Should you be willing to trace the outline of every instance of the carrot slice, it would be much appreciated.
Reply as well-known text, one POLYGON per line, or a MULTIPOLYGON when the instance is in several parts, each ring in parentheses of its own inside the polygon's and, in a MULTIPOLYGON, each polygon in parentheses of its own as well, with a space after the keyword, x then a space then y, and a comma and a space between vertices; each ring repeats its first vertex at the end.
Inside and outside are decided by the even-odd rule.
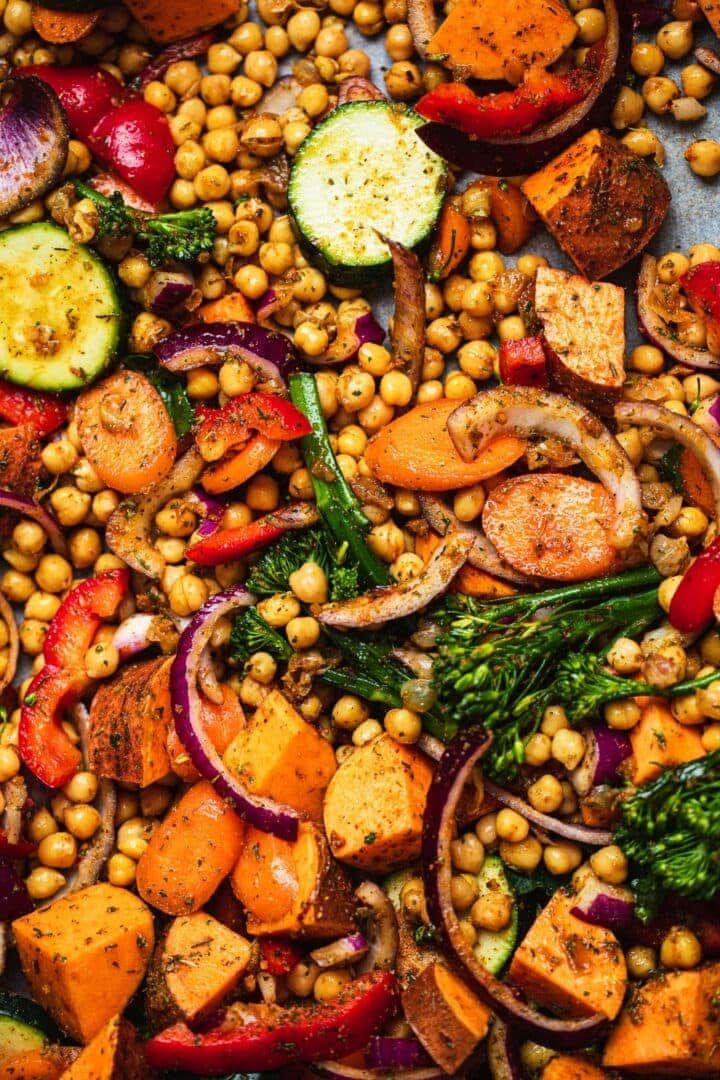
POLYGON ((429 275, 432 281, 444 280, 460 265, 470 249, 472 234, 470 222, 460 209, 460 197, 456 195, 448 198, 444 202, 429 255, 429 275))
POLYGON ((202 479, 202 485, 209 494, 222 493, 236 487, 249 479, 268 464, 274 456, 281 444, 279 440, 269 439, 259 433, 249 440, 240 452, 226 461, 221 461, 206 470, 202 479))
POLYGON ((510 436, 499 436, 471 462, 465 462, 458 453, 447 431, 447 419, 460 403, 446 398, 419 405, 390 423, 372 438, 366 450, 365 459, 375 477, 381 481, 417 491, 442 491, 471 486, 509 467, 524 453, 526 444, 523 440, 510 436))
POLYGON ((689 449, 682 449, 680 457, 679 470, 684 494, 688 501, 701 509, 707 514, 712 516, 715 512, 715 502, 710 484, 705 475, 696 456, 689 449))
POLYGON ((165 478, 174 463, 177 447, 175 429, 159 394, 148 380, 140 373, 124 370, 112 375, 79 396, 75 406, 75 417, 81 442, 86 456, 105 483, 124 494, 136 493, 165 478))
POLYGON ((100 11, 74 13, 69 11, 62 11, 50 9, 38 4, 33 4, 31 14, 33 28, 39 36, 48 42, 56 44, 69 44, 84 38, 96 28, 104 12, 100 11))
POLYGON ((203 304, 196 313, 200 321, 207 323, 228 322, 256 322, 255 313, 246 298, 239 292, 232 292, 214 301, 203 304))
POLYGON ((578 581, 606 574, 619 567, 618 551, 610 542, 614 512, 613 502, 603 486, 593 482, 557 473, 542 473, 510 479, 493 491, 486 502, 482 517, 484 531, 504 560, 522 573, 560 581, 578 581))

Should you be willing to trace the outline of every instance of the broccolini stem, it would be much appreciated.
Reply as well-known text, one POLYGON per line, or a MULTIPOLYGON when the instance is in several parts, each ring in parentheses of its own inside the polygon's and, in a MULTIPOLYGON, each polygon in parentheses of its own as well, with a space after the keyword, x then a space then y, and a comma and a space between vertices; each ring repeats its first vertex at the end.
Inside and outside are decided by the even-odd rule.
POLYGON ((369 584, 375 586, 389 584, 389 576, 386 567, 376 557, 365 542, 364 535, 370 525, 340 469, 331 448, 315 379, 311 372, 290 375, 290 394, 293 402, 306 416, 312 427, 312 432, 302 439, 302 451, 314 488, 318 510, 327 528, 339 546, 345 545, 369 584))

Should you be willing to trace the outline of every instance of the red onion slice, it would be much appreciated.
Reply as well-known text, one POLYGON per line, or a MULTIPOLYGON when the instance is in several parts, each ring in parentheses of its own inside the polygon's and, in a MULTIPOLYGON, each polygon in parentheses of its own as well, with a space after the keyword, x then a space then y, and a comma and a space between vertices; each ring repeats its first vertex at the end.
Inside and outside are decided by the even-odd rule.
POLYGON ((352 101, 361 101, 382 100, 386 97, 379 88, 367 78, 359 76, 352 76, 340 82, 337 104, 340 106, 352 101))
POLYGON ((33 910, 33 903, 14 863, 0 856, 0 922, 10 922, 27 914, 33 910))
POLYGON ((55 91, 46 83, 33 75, 18 79, 9 78, 3 83, 0 109, 0 160, 3 166, 0 175, 0 217, 14 213, 45 194, 60 178, 67 158, 69 134, 66 118, 55 91))
POLYGON ((189 491, 200 476, 205 464, 198 450, 192 448, 176 461, 167 477, 141 495, 126 499, 112 512, 106 527, 106 541, 111 551, 139 573, 151 579, 160 579, 167 563, 150 539, 156 512, 168 501, 189 491))
POLYGON ((711 486, 715 503, 715 521, 720 525, 720 449, 709 435, 698 425, 689 418, 647 401, 618 403, 614 411, 616 420, 621 423, 651 427, 665 437, 673 439, 692 452, 697 458, 711 486))
MULTIPOLYGON (((382 1075, 372 1069, 364 1069, 346 1065, 332 1061, 314 1062, 312 1068, 318 1075, 335 1080, 382 1080, 382 1075)), ((447 1080, 447 1074, 436 1067, 429 1068, 392 1070, 392 1080, 447 1080)))
POLYGON ((202 520, 194 534, 199 538, 206 538, 219 528, 226 509, 225 505, 218 500, 208 495, 201 488, 194 488, 187 496, 185 500, 188 505, 200 514, 202 520))
POLYGON ((577 896, 575 905, 571 910, 571 914, 585 922, 617 931, 625 929, 632 923, 635 901, 633 893, 629 888, 607 884, 592 875, 586 879, 577 896))
POLYGON ((277 392, 286 390, 285 377, 300 367, 299 357, 291 340, 283 334, 252 323, 229 322, 225 323, 197 324, 176 331, 155 346, 154 352, 160 364, 174 372, 185 372, 201 366, 217 366, 232 358, 242 358, 252 367, 262 382, 257 386, 277 392))
POLYGON ((119 625, 111 642, 118 651, 121 662, 153 646, 159 645, 163 652, 174 651, 167 647, 173 636, 187 624, 188 619, 182 619, 167 612, 160 614, 136 613, 130 616, 119 625))
POLYGON ((394 1077, 397 1069, 408 1069, 429 1067, 433 1064, 418 1039, 414 1037, 396 1037, 377 1035, 370 1038, 366 1052, 367 1062, 370 1067, 377 1069, 392 1069, 394 1077))
POLYGON ((264 113, 284 114, 296 105, 298 96, 303 89, 300 83, 292 76, 284 76, 277 81, 264 95, 258 109, 264 113))
POLYGON ((463 933, 451 899, 452 864, 450 846, 456 834, 456 811, 466 783, 471 780, 474 768, 491 744, 493 737, 478 727, 470 727, 460 732, 451 742, 436 769, 428 794, 424 816, 422 856, 426 900, 431 921, 440 931, 449 955, 462 978, 503 1021, 526 1036, 543 1045, 565 1050, 583 1047, 601 1038, 608 1031, 608 1020, 603 1016, 565 1020, 546 1016, 515 996, 511 987, 498 979, 477 961, 463 933))
POLYGON ((213 783, 221 796, 232 801, 240 815, 255 827, 289 841, 296 840, 298 828, 298 815, 292 808, 253 794, 227 768, 208 736, 201 719, 201 705, 197 685, 198 673, 202 655, 208 644, 218 620, 234 611, 255 604, 255 597, 240 585, 213 596, 197 613, 181 635, 176 656, 171 669, 171 694, 176 731, 194 766, 203 777, 213 783))
POLYGON ((13 680, 16 672, 20 649, 19 635, 15 615, 4 594, 0 593, 0 619, 6 624, 8 632, 8 654, 4 673, 0 677, 0 694, 13 680))
POLYGON ((484 784, 485 792, 499 803, 516 811, 538 828, 581 844, 600 847, 612 843, 612 832, 583 825, 566 822, 536 810, 521 798, 514 795, 485 777, 484 784))
POLYGON ((325 969, 354 962, 363 958, 368 953, 368 944, 363 934, 358 932, 311 951, 310 955, 312 959, 320 968, 325 969))
POLYGON ((427 46, 437 30, 437 21, 433 0, 407 0, 407 22, 410 29, 415 48, 421 58, 425 59, 427 55, 427 46))
POLYGON ((409 376, 414 392, 420 381, 424 359, 425 341, 425 279, 423 267, 417 255, 402 245, 386 237, 382 237, 391 252, 394 276, 393 285, 395 305, 392 332, 392 343, 393 365, 409 376))
POLYGON ((375 883, 365 880, 355 891, 355 897, 363 905, 370 909, 370 917, 366 932, 368 948, 367 954, 358 967, 360 974, 376 969, 393 970, 395 966, 399 941, 397 917, 393 904, 382 888, 375 883))
POLYGON ((449 417, 447 427, 458 451, 465 460, 470 461, 496 436, 511 433, 525 437, 540 435, 555 438, 570 447, 607 488, 615 501, 616 517, 612 541, 618 549, 630 549, 645 532, 645 522, 638 478, 629 459, 621 446, 600 420, 581 405, 562 395, 539 389, 503 385, 480 393, 460 406, 449 417))
POLYGON ((479 529, 459 522, 452 510, 439 498, 429 494, 421 493, 419 497, 424 517, 433 530, 443 537, 449 527, 456 527, 464 530, 473 537, 473 543, 467 561, 476 568, 492 575, 517 584, 529 585, 534 583, 534 579, 528 577, 515 570, 502 560, 491 542, 479 529))
POLYGON ((491 1022, 488 1040, 488 1063, 492 1080, 524 1080, 524 1075, 519 1056, 517 1045, 507 1025, 494 1016, 491 1022))
POLYGON ((37 522, 44 530, 47 535, 50 545, 55 553, 66 557, 68 553, 66 542, 59 525, 50 512, 37 502, 27 497, 2 489, 0 493, 0 506, 14 511, 37 522))
POLYGON ((636 304, 639 327, 644 336, 671 358, 688 367, 703 369, 720 368, 720 357, 716 356, 708 350, 685 345, 680 342, 671 327, 653 307, 652 299, 657 283, 657 261, 652 255, 644 255, 641 263, 636 286, 636 304))
POLYGON ((594 727, 587 727, 582 730, 586 746, 585 756, 581 762, 569 775, 570 782, 577 793, 582 796, 587 795, 592 788, 617 778, 618 770, 623 761, 629 757, 632 751, 628 736, 624 732, 612 730, 602 723, 594 727))
POLYGON ((472 537, 462 530, 449 529, 446 535, 433 553, 427 566, 414 578, 400 584, 384 587, 379 587, 364 595, 350 600, 325 604, 318 608, 318 618, 322 624, 343 629, 371 628, 383 625, 388 622, 404 618, 421 610, 445 591, 466 560, 472 544, 472 537))
POLYGON ((714 74, 720 75, 720 56, 715 49, 705 46, 700 46, 695 51, 695 57, 698 62, 714 74))
POLYGON ((339 321, 337 335, 335 339, 326 352, 315 359, 308 358, 309 362, 324 366, 349 362, 355 358, 361 345, 367 343, 382 344, 385 338, 385 332, 375 319, 372 312, 365 312, 350 323, 346 321, 339 321))
POLYGON ((141 291, 142 301, 145 308, 162 317, 170 317, 191 295, 195 287, 193 277, 189 272, 169 271, 158 270, 154 272, 147 283, 141 291))

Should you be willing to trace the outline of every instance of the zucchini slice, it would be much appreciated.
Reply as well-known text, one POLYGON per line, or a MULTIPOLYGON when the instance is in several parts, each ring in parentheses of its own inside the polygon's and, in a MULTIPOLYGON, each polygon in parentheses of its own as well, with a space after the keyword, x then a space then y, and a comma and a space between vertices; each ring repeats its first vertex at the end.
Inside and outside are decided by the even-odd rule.
POLYGON ((447 179, 445 162, 426 147, 414 130, 425 121, 417 113, 402 105, 379 100, 350 102, 337 108, 306 137, 293 161, 288 190, 289 209, 307 258, 321 266, 330 279, 339 283, 360 285, 372 283, 378 272, 391 269, 390 255, 378 232, 412 249, 429 237, 442 205, 447 179))
POLYGON ((481 895, 493 891, 500 890, 513 899, 513 908, 510 922, 503 930, 497 931, 479 930, 477 941, 473 948, 475 958, 491 973, 497 975, 503 968, 509 959, 517 942, 518 930, 518 908, 516 900, 505 873, 502 861, 498 855, 488 854, 485 859, 482 868, 475 878, 481 895))
POLYGON ((45 1012, 31 1000, 11 992, 0 990, 0 1066, 7 1060, 16 1055, 24 1052, 42 1048, 51 1040, 58 1037, 58 1030, 45 1012))
POLYGON ((91 250, 73 241, 65 230, 51 223, 41 222, 11 227, 0 233, 0 375, 15 383, 41 390, 60 391, 80 388, 93 381, 116 355, 122 334, 124 315, 118 288, 110 271, 91 250))

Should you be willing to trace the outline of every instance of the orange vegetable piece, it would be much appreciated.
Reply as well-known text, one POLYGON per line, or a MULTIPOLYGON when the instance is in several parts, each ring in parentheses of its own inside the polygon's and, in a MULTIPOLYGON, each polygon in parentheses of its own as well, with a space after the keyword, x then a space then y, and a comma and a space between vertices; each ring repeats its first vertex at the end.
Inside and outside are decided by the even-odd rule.
POLYGON ((444 963, 431 963, 403 991, 401 1000, 405 1017, 425 1049, 447 1074, 454 1074, 474 1056, 479 1042, 487 1035, 491 1011, 444 963))
POLYGON ((711 517, 715 514, 715 503, 711 486, 696 457, 690 450, 683 448, 680 455, 679 468, 683 491, 687 500, 701 509, 711 517))
POLYGON ((321 820, 324 793, 337 767, 335 755, 329 743, 302 717, 279 691, 273 690, 267 695, 246 726, 239 732, 225 752, 224 762, 228 769, 239 777, 253 794, 271 798, 290 806, 316 822, 321 820))
POLYGON ((435 281, 444 280, 460 265, 470 250, 472 233, 470 221, 462 211, 460 196, 454 195, 445 199, 436 228, 430 251, 428 263, 430 280, 435 281))
POLYGON ((665 703, 652 699, 643 709, 640 721, 629 733, 633 752, 632 767, 632 779, 634 784, 643 784, 657 777, 664 768, 675 766, 704 756, 705 752, 698 729, 678 723, 665 703))
POLYGON ((216 300, 205 303, 198 309, 196 313, 200 321, 207 323, 226 322, 256 322, 254 311, 248 301, 241 292, 236 291, 227 294, 216 300))
MULTIPOLYGON (((245 715, 237 695, 227 684, 219 684, 223 699, 219 705, 200 694, 201 708, 200 723, 206 732, 212 744, 219 754, 223 755, 232 741, 245 725, 245 715)), ((169 725, 166 744, 171 768, 185 783, 193 783, 200 779, 200 775, 190 760, 186 749, 177 734, 173 723, 169 725)))
MULTIPOLYGON (((451 585, 450 591, 478 598, 500 597, 514 595, 517 590, 508 583, 467 563, 459 570, 451 585)), ((415 552, 426 563, 442 538, 430 530, 427 534, 415 536, 415 552)))
POLYGON ((158 392, 143 374, 122 369, 80 394, 76 401, 74 416, 84 452, 104 482, 119 491, 128 494, 140 492, 167 476, 175 460, 177 441, 174 426, 158 392))
POLYGON ((82 1052, 62 1076, 61 1080, 152 1080, 156 1075, 147 1065, 142 1045, 132 1024, 119 1015, 111 1019, 82 1052))
POLYGON ((196 35, 198 32, 217 25, 237 13, 237 0, 205 0, 200 4, 195 0, 174 0, 169 4, 164 0, 128 0, 127 6, 133 16, 141 25, 153 40, 162 43, 172 42, 196 35))
POLYGON ((414 748, 401 744, 384 734, 368 745, 358 748, 339 767, 327 789, 324 808, 324 824, 331 850, 335 857, 363 870, 380 873, 419 857, 424 807, 433 772, 426 758, 414 748))
POLYGON ((251 437, 238 453, 228 459, 212 465, 205 470, 201 482, 207 492, 213 494, 222 493, 238 486, 248 480, 267 465, 271 461, 281 444, 280 441, 267 438, 259 433, 251 437))
POLYGON ((550 1061, 541 1074, 541 1080, 605 1080, 607 1073, 600 1067, 584 1057, 573 1055, 559 1054, 550 1061))
POLYGON ((417 491, 444 491, 473 485, 514 464, 525 451, 525 442, 512 436, 499 436, 473 462, 465 462, 458 453, 447 431, 447 419, 460 403, 447 399, 440 399, 418 405, 390 423, 371 439, 366 450, 365 459, 375 477, 381 481, 417 491))
POLYGON ((605 1044, 603 1062, 605 1066, 653 1078, 666 1076, 695 1077, 720 1075, 720 1013, 717 1008, 720 997, 720 964, 717 963, 690 971, 669 972, 638 985, 605 1044))
POLYGON ((464 79, 471 76, 487 80, 506 80, 516 84, 521 81, 523 73, 533 67, 546 68, 561 56, 575 38, 577 27, 566 5, 560 0, 516 0, 511 5, 499 4, 494 0, 459 0, 426 46, 428 57, 441 56, 446 66, 461 71, 464 79))
POLYGON ((498 250, 503 254, 512 254, 525 245, 532 235, 537 219, 535 213, 520 188, 506 179, 494 177, 486 177, 469 185, 469 189, 479 189, 488 191, 490 217, 496 228, 498 250))
POLYGON ((137 864, 136 884, 140 896, 159 910, 174 915, 191 913, 203 907, 232 869, 242 849, 245 827, 241 819, 216 792, 208 781, 202 780, 187 790, 154 832, 146 850, 137 864))
POLYGON ((12 929, 22 969, 37 1002, 48 1011, 55 1021, 77 1041, 87 1043, 97 1035, 110 1019, 123 1010, 143 980, 154 947, 154 927, 152 914, 142 900, 126 889, 98 883, 42 907, 15 921, 12 929))
POLYGON ((0 1064, 0 1080, 59 1080, 81 1051, 77 1048, 56 1046, 52 1045, 14 1055, 0 1064))
POLYGON ((293 843, 253 828, 248 829, 244 847, 232 874, 231 883, 233 890, 246 911, 248 932, 260 936, 277 935, 310 938, 333 938, 349 933, 354 927, 354 901, 349 880, 342 868, 330 857, 327 844, 321 830, 312 823, 301 821, 297 838, 293 843))
POLYGON ((606 928, 585 923, 570 913, 576 899, 563 891, 558 891, 538 916, 515 953, 509 971, 509 980, 521 988, 532 1000, 549 1009, 557 1009, 570 1016, 581 1017, 601 1013, 613 1020, 620 1010, 627 984, 627 972, 624 954, 615 936, 606 928))
POLYGON ((102 17, 103 11, 81 12, 61 11, 48 8, 33 2, 31 12, 31 16, 33 28, 40 37, 49 43, 58 44, 70 44, 85 37, 95 29, 102 17))
MULTIPOLYGON (((2 488, 20 495, 34 496, 37 481, 41 467, 40 451, 41 445, 33 428, 27 424, 17 426, 0 428, 0 484, 2 488)), ((8 517, 8 511, 4 509, 3 516, 8 517)))
POLYGON ((715 35, 720 38, 720 3, 716 0, 699 0, 699 5, 701 10, 707 19, 715 35))
POLYGON ((482 514, 482 522, 485 533, 508 564, 523 573, 559 581, 579 581, 613 572, 619 565, 618 552, 610 540, 614 511, 613 501, 603 486, 594 482, 558 473, 536 473, 509 479, 489 495, 482 514))

